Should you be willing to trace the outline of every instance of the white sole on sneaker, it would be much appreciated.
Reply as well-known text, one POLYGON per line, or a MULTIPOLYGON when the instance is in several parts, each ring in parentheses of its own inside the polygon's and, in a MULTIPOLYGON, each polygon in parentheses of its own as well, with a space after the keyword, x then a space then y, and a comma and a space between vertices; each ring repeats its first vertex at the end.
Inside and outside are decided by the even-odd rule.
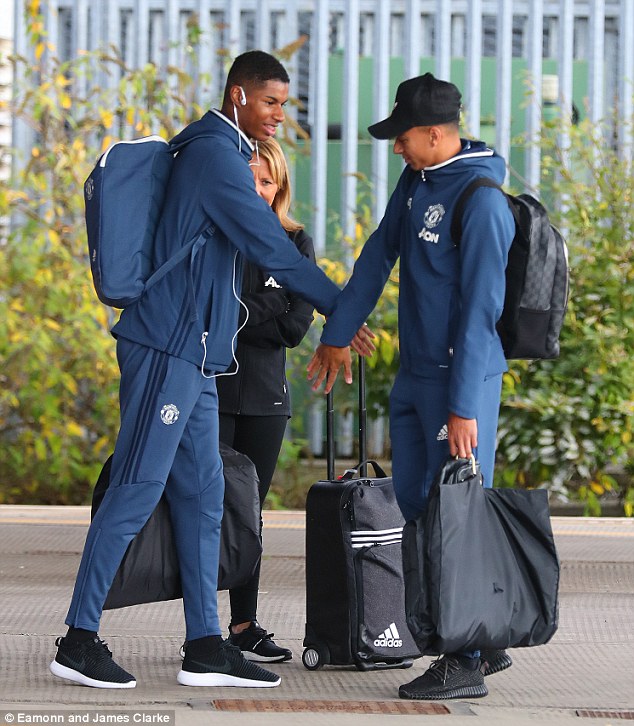
POLYGON ((177 680, 181 685, 202 687, 207 686, 241 687, 252 688, 268 688, 278 686, 281 682, 281 678, 278 677, 276 681, 265 681, 240 678, 226 674, 212 672, 206 673, 197 673, 181 670, 177 676, 177 680))
POLYGON ((243 656, 245 659, 253 662, 270 663, 278 663, 285 662, 292 659, 284 656, 274 656, 268 657, 259 655, 251 651, 241 651, 243 656))
POLYGON ((79 672, 63 665, 54 660, 50 664, 49 668, 53 675, 69 680, 82 685, 96 688, 109 689, 128 689, 136 687, 136 679, 125 683, 101 681, 90 678, 79 672))

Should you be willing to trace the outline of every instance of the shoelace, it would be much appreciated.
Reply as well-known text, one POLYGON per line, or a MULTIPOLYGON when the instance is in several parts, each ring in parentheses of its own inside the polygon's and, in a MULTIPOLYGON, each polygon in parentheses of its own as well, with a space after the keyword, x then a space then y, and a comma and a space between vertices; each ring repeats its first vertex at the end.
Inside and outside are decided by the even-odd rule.
POLYGON ((429 676, 441 681, 445 686, 448 674, 451 672, 455 672, 459 669, 459 665, 456 659, 445 656, 442 656, 433 661, 428 670, 429 676))
POLYGON ((258 642, 252 647, 256 647, 264 641, 273 639, 274 633, 269 633, 264 629, 260 627, 255 627, 252 632, 255 636, 259 638, 258 642))
POLYGON ((260 628, 255 628, 252 632, 256 635, 262 639, 271 639, 274 635, 274 633, 267 633, 266 629, 260 628))
POLYGON ((234 645, 229 642, 227 639, 219 648, 229 654, 233 654, 234 656, 238 656, 242 657, 242 652, 240 647, 234 645))
POLYGON ((108 656, 108 657, 112 658, 112 653, 107 646, 106 642, 98 638, 96 638, 91 641, 91 647, 90 645, 91 650, 97 651, 108 656))

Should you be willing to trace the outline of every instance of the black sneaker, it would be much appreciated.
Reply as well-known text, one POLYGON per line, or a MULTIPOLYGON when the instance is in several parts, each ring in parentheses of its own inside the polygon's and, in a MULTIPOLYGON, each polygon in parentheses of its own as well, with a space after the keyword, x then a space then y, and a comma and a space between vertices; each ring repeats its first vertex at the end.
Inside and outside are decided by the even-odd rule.
POLYGON ((405 699, 428 700, 440 700, 460 698, 477 698, 486 696, 488 692, 481 667, 473 670, 466 668, 455 655, 445 655, 434 661, 424 674, 407 684, 400 686, 399 691, 399 696, 405 699))
POLYGON ((133 688, 137 685, 135 678, 118 665, 112 658, 112 654, 105 643, 97 637, 78 644, 67 644, 65 637, 58 637, 55 642, 58 648, 55 658, 50 665, 51 672, 57 676, 87 686, 98 688, 133 688))
POLYGON ((180 684, 191 686, 230 686, 254 688, 259 687, 265 688, 278 686, 281 681, 280 677, 246 660, 239 649, 226 640, 218 650, 204 657, 193 658, 189 653, 189 649, 185 648, 185 655, 181 670, 178 674, 177 679, 180 684))
POLYGON ((247 629, 238 634, 232 633, 229 627, 229 639, 232 645, 237 646, 248 660, 259 662, 282 662, 292 659, 292 652, 288 649, 280 647, 272 640, 274 633, 269 633, 259 625, 258 621, 253 621, 247 629))
POLYGON ((509 654, 504 650, 481 650, 481 659, 484 664, 484 675, 485 677, 502 671, 510 667, 513 663, 513 662, 509 654))

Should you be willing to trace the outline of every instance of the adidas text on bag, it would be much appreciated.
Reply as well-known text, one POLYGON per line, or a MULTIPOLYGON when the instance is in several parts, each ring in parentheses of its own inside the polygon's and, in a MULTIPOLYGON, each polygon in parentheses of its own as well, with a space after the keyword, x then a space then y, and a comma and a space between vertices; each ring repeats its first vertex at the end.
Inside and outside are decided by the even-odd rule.
POLYGON ((192 252, 199 236, 189 242, 172 258, 156 271, 152 270, 154 241, 176 152, 195 137, 180 145, 171 145, 160 136, 154 135, 133 140, 115 142, 103 153, 84 185, 85 210, 90 263, 94 286, 99 299, 105 304, 121 309, 137 301, 145 289, 156 282, 192 252))
POLYGON ((478 178, 468 185, 457 201, 451 225, 451 233, 455 246, 460 247, 462 232, 462 218, 467 201, 478 188, 485 186, 500 190, 505 196, 514 217, 516 230, 509 252, 506 273, 506 289, 503 310, 496 327, 507 359, 550 359, 559 356, 559 337, 567 306, 569 287, 569 275, 567 246, 560 232, 551 224, 545 209, 539 201, 527 193, 516 196, 505 193, 497 183, 487 178, 478 178))
POLYGON ((389 627, 374 640, 374 647, 395 648, 402 648, 403 643, 395 623, 393 621, 389 627))

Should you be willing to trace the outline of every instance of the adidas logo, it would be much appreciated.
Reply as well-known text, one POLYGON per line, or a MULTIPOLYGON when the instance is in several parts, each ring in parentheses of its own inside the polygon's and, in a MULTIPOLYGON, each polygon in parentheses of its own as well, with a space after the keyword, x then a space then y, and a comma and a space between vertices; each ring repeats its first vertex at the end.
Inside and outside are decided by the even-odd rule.
POLYGON ((443 441, 448 439, 448 431, 446 423, 441 429, 438 434, 437 437, 437 441, 443 441))
POLYGON ((394 621, 374 642, 375 647, 397 648, 402 647, 402 641, 394 621))

